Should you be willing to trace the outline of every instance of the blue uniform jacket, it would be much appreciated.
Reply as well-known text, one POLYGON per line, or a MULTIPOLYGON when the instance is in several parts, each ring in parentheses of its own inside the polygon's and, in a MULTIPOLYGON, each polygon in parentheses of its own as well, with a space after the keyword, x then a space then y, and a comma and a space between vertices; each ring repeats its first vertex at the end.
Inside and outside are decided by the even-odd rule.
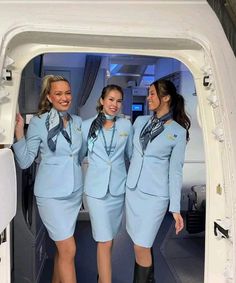
MULTIPOLYGON (((81 190, 82 195, 82 173, 78 155, 82 145, 81 122, 82 124, 81 118, 75 115, 71 115, 72 119, 71 124, 71 133, 72 145, 69 144, 61 133, 58 135, 56 151, 52 153, 47 144, 47 130, 45 125, 45 121, 48 113, 43 113, 40 117, 36 116, 31 119, 29 125, 26 137, 16 142, 13 146, 17 162, 22 169, 28 168, 33 162, 39 151, 40 153, 41 161, 37 172, 34 187, 34 192, 36 196, 49 198, 60 197, 64 197, 69 195, 74 191, 81 190)), ((67 126, 69 128, 69 122, 67 126)))
MULTIPOLYGON (((99 135, 95 143, 92 152, 86 146, 83 151, 85 155, 86 150, 88 153, 88 166, 87 171, 85 177, 84 188, 85 194, 97 198, 101 198, 105 196, 108 190, 114 197, 125 193, 125 185, 127 173, 125 162, 125 155, 130 159, 132 152, 132 136, 133 130, 130 121, 124 118, 120 118, 118 117, 115 124, 115 129, 114 140, 116 143, 114 151, 110 156, 107 155, 102 138, 99 135)), ((87 145, 87 138, 88 134, 91 124, 95 117, 87 120, 82 123, 83 144, 87 145)))
POLYGON ((127 188, 134 189, 138 186, 141 191, 151 195, 169 198, 170 202, 169 210, 173 212, 180 212, 180 202, 182 183, 182 170, 184 161, 186 142, 186 130, 175 121, 164 125, 164 131, 154 139, 151 143, 149 142, 146 149, 143 153, 139 139, 141 130, 150 118, 150 116, 139 116, 134 123, 133 153, 128 173, 127 182, 127 188))

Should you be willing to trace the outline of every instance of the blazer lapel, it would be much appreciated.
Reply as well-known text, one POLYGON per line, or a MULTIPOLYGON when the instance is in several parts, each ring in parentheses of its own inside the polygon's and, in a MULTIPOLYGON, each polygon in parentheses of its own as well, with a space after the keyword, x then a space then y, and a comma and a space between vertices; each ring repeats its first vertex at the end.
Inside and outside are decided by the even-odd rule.
POLYGON ((96 146, 96 152, 100 157, 106 161, 110 160, 109 159, 109 155, 108 157, 106 150, 105 149, 104 142, 101 136, 99 135, 98 139, 95 141, 94 146, 95 148, 96 146))
POLYGON ((115 147, 114 150, 115 151, 111 154, 111 158, 113 156, 119 146, 122 141, 120 138, 120 137, 122 130, 122 129, 119 119, 119 117, 115 123, 115 130, 113 142, 115 147))
POLYGON ((137 148, 141 155, 142 153, 143 155, 142 145, 141 145, 139 137, 142 130, 145 125, 145 123, 146 125, 148 121, 150 117, 151 116, 144 116, 143 115, 142 120, 138 126, 139 127, 135 129, 136 133, 136 139, 135 137, 136 143, 137 148))
POLYGON ((78 126, 80 125, 77 125, 73 119, 72 117, 71 130, 72 146, 72 151, 75 148, 80 148, 82 143, 82 134, 81 127, 78 126))
MULTIPOLYGON (((94 143, 94 147, 97 149, 95 151, 99 156, 101 158, 105 161, 108 162, 109 160, 109 156, 108 156, 104 146, 104 143, 99 133, 99 136, 94 143)), ((91 125, 93 121, 97 116, 97 114, 92 120, 91 118, 91 123, 88 124, 88 128, 86 129, 87 133, 87 136, 91 125)))

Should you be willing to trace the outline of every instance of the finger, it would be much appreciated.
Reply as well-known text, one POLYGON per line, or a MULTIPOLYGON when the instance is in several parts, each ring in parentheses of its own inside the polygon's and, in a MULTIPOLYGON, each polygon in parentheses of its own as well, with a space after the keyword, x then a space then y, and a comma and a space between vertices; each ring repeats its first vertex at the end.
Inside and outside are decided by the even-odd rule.
POLYGON ((176 236, 180 231, 180 226, 178 225, 176 225, 176 236))
POLYGON ((178 219, 177 223, 176 221, 176 234, 177 234, 183 229, 184 225, 182 220, 181 219, 178 219))
POLYGON ((22 120, 22 117, 19 112, 18 114, 17 112, 16 117, 17 122, 18 121, 22 120))

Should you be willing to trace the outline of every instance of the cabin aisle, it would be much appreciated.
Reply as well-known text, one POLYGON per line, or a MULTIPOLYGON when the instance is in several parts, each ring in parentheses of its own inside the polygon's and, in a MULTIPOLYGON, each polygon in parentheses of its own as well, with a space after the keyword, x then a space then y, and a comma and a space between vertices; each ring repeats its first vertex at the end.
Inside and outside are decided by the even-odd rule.
POLYGON ((204 283, 204 271, 205 233, 203 232, 194 234, 190 234, 185 230, 176 237, 174 223, 172 223, 163 242, 162 242, 160 250, 166 261, 170 270, 175 278, 174 282, 179 283, 204 283))

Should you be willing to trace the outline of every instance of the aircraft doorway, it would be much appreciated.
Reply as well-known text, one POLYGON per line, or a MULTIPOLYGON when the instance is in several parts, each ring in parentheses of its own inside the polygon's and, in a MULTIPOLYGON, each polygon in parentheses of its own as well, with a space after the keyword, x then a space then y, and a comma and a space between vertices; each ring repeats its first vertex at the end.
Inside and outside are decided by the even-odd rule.
MULTIPOLYGON (((197 114, 198 100, 194 81, 191 73, 185 65, 173 58, 162 58, 150 56, 143 56, 111 54, 93 54, 102 56, 100 68, 92 90, 84 105, 79 105, 80 88, 82 84, 84 68, 87 54, 73 53, 52 53, 43 55, 40 70, 36 68, 33 59, 25 68, 24 76, 22 76, 21 91, 19 98, 20 109, 25 115, 35 113, 35 106, 38 99, 40 77, 46 74, 66 74, 72 85, 73 98, 72 113, 79 114, 84 120, 95 115, 96 102, 104 85, 114 83, 122 86, 125 94, 123 109, 123 114, 133 122, 140 115, 149 115, 146 99, 149 83, 158 78, 164 78, 172 80, 178 90, 185 98, 187 110, 191 119, 190 140, 187 146, 182 193, 181 208, 184 216, 202 206, 199 202, 199 188, 203 188, 206 184, 205 175, 205 161, 202 131, 199 125, 197 114), (116 70, 110 68, 112 64, 116 64, 116 70)), ((185 230, 179 237, 175 237, 172 219, 168 213, 154 244, 156 273, 156 282, 175 283, 184 283, 191 279, 191 283, 197 283, 204 282, 204 254, 205 236, 204 231, 199 230, 195 233, 185 230)), ((90 224, 87 217, 85 221, 79 219, 76 232, 78 252, 76 262, 79 282, 88 283, 96 282, 96 246, 92 239, 90 224)), ((132 244, 125 230, 124 224, 122 232, 116 240, 114 246, 114 283, 122 282, 123 283, 132 282, 133 263, 134 259, 133 255, 132 244)), ((49 283, 53 265, 53 255, 55 248, 51 240, 47 237, 46 252, 48 256, 40 277, 40 283, 49 283)), ((83 213, 87 213, 85 203, 83 213)))

